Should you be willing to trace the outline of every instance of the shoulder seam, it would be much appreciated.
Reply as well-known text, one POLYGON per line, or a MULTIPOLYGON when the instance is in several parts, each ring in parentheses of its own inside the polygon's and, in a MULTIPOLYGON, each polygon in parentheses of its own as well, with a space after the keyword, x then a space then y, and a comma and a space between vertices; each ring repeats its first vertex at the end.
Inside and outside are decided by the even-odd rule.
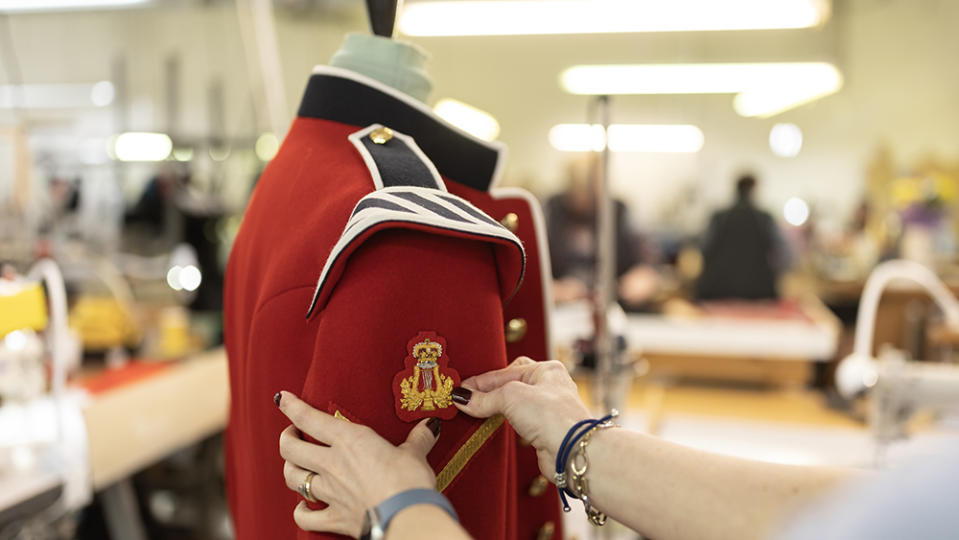
POLYGON ((295 285, 281 290, 272 294, 258 303, 255 308, 251 317, 251 319, 256 317, 260 311, 262 309, 268 304, 279 297, 291 292, 301 289, 313 290, 314 286, 313 284, 307 284, 303 285, 295 285))

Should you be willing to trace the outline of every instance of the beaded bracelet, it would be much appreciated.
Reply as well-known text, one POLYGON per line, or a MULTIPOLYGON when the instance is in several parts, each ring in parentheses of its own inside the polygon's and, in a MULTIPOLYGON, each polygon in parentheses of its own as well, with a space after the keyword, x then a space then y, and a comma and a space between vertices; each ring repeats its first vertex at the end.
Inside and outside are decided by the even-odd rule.
POLYGON ((614 409, 611 413, 600 419, 589 419, 578 422, 568 431, 557 453, 555 480, 565 513, 571 511, 566 495, 583 501, 587 515, 591 522, 597 525, 603 525, 606 521, 606 515, 592 507, 588 492, 588 484, 585 477, 589 465, 586 449, 592 432, 598 428, 604 428, 613 426, 612 419, 618 416, 618 411, 614 409), (573 476, 568 481, 566 475, 566 468, 574 449, 579 449, 570 467, 573 476))

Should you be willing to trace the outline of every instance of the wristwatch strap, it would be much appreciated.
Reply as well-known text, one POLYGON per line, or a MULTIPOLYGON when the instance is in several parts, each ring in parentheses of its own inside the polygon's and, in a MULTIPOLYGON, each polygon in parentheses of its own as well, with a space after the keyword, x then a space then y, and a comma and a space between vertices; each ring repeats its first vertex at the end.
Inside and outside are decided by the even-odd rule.
POLYGON ((396 513, 409 506, 420 504, 432 504, 441 508, 447 512, 452 518, 458 522, 458 517, 454 509, 448 499, 439 492, 432 489, 419 488, 404 491, 392 496, 377 506, 376 509, 379 516, 382 530, 386 531, 389 523, 396 513))

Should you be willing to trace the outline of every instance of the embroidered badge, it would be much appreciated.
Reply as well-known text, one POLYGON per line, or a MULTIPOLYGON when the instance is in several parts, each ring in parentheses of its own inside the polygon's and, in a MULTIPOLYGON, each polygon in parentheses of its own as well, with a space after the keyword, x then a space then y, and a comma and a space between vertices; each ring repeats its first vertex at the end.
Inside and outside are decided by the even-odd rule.
POLYGON ((429 417, 452 419, 458 411, 452 404, 451 394, 453 387, 460 385, 460 377, 457 371, 450 367, 446 341, 434 332, 424 331, 409 341, 407 348, 408 354, 404 361, 404 369, 395 375, 393 381, 396 414, 400 419, 410 422, 429 417))

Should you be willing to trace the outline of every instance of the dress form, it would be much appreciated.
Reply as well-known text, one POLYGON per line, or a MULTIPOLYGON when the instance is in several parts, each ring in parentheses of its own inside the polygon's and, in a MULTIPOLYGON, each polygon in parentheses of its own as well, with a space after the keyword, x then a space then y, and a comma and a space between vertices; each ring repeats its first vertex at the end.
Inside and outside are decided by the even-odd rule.
POLYGON ((420 101, 426 102, 433 85, 425 69, 425 65, 428 55, 422 48, 412 44, 392 39, 396 11, 399 3, 395 0, 367 0, 367 10, 373 35, 352 33, 347 35, 340 49, 335 53, 330 61, 330 65, 354 71, 374 79, 411 96, 420 101))

